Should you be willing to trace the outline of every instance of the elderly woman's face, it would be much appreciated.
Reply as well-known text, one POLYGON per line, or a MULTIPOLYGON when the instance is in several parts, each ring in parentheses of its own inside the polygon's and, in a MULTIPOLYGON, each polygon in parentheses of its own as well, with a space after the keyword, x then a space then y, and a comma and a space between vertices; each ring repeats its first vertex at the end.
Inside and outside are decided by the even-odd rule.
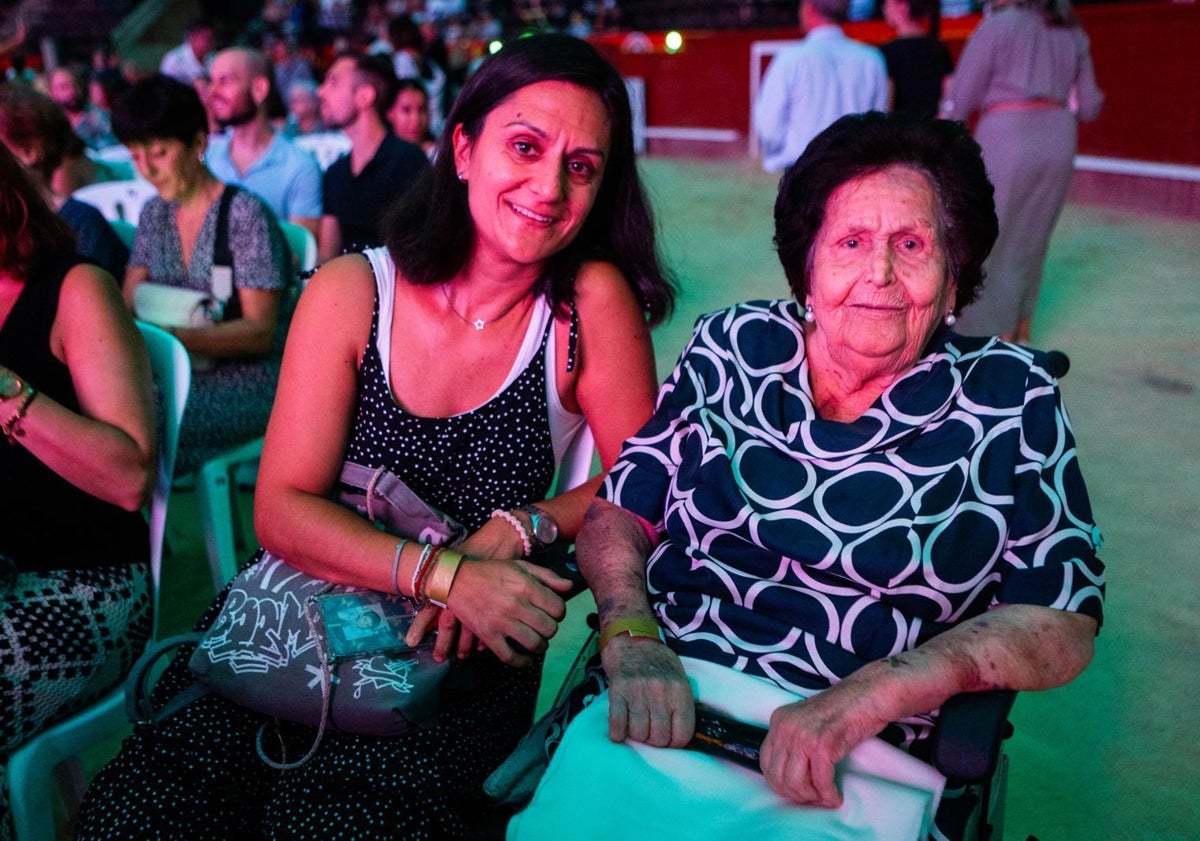
POLYGON ((837 358, 863 368, 901 372, 911 366, 953 304, 954 284, 948 277, 938 218, 938 202, 927 177, 911 168, 896 166, 847 182, 834 191, 827 202, 824 222, 815 240, 809 277, 809 301, 815 316, 814 333, 837 358))

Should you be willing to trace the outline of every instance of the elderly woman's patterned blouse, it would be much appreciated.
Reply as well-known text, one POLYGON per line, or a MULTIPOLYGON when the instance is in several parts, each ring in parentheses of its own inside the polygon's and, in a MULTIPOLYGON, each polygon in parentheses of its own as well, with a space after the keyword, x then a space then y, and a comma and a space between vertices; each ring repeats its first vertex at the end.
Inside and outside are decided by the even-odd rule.
MULTIPOLYGON (((675 651, 768 678, 791 690, 825 688, 869 662, 916 646, 951 626, 1003 603, 1042 605, 1103 618, 1104 567, 1095 554, 1100 541, 1076 458, 1074 439, 1057 386, 1036 352, 997 341, 940 333, 911 371, 887 389, 864 415, 849 424, 821 419, 814 408, 799 310, 791 300, 747 303, 701 318, 677 367, 661 391, 655 416, 623 449, 600 494, 656 525, 665 536, 648 561, 647 578, 652 604, 675 651)), ((882 735, 904 744, 925 735, 931 718, 920 716, 882 735)))

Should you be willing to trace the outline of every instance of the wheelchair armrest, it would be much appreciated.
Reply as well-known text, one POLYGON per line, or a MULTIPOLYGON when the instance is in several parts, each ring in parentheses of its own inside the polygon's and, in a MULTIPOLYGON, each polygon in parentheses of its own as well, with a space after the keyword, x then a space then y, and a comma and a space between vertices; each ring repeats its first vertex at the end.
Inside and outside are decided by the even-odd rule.
POLYGON ((988 779, 995 769, 1001 752, 1001 742, 1011 735, 1012 729, 1007 718, 1017 693, 1009 689, 984 692, 964 693, 952 697, 943 704, 931 738, 932 765, 949 779, 963 783, 977 783, 988 779))

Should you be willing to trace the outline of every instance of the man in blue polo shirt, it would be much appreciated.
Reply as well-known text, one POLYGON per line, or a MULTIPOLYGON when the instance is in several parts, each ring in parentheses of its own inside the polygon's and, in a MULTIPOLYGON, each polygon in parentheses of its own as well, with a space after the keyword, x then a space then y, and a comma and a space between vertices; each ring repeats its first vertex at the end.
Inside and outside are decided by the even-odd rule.
POLYGON ((206 159, 211 171, 221 181, 243 187, 259 195, 275 212, 278 218, 304 226, 318 237, 322 210, 321 172, 312 154, 295 146, 274 129, 267 114, 267 103, 274 86, 271 64, 260 51, 239 47, 219 51, 212 63, 208 105, 215 120, 228 131, 210 144, 206 159))

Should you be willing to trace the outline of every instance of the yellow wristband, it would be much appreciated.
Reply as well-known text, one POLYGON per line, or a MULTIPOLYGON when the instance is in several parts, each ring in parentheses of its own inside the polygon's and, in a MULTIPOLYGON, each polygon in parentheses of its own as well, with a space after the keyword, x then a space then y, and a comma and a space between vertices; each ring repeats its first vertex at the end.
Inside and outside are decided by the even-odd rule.
POLYGON ((449 595, 460 565, 463 559, 462 555, 454 552, 443 551, 437 557, 430 572, 425 591, 428 600, 439 607, 446 608, 449 595))
POLYGON ((642 638, 652 638, 665 642, 660 626, 655 620, 641 618, 619 619, 607 623, 601 631, 598 645, 601 652, 613 638, 622 634, 627 634, 631 637, 642 638))

